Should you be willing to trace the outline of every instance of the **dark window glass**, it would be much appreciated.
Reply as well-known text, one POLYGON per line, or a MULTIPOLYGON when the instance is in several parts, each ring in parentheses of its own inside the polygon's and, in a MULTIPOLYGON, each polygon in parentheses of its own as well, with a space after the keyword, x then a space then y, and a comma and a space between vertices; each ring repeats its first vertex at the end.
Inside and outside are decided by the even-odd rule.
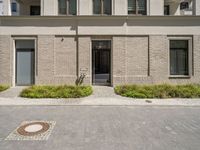
POLYGON ((77 3, 76 0, 59 0, 58 2, 59 12, 58 10, 59 14, 64 15, 76 15, 77 5, 76 7, 77 3))
POLYGON ((77 3, 76 5, 76 0, 69 0, 69 14, 72 15, 76 15, 76 7, 77 3))
POLYGON ((186 9, 190 8, 189 7, 189 3, 187 2, 181 2, 180 7, 181 10, 186 9))
POLYGON ((111 13, 111 0, 104 0, 103 6, 104 10, 103 8, 104 14, 110 15, 111 13))
POLYGON ((170 75, 189 75, 188 62, 188 40, 171 40, 170 43, 170 75))
POLYGON ((136 14, 136 1, 134 0, 128 0, 128 14, 136 14))
POLYGON ((66 14, 67 12, 67 5, 66 0, 59 0, 59 14, 66 14))
POLYGON ((138 14, 146 15, 146 0, 138 0, 138 6, 137 4, 138 10, 138 14))
POLYGON ((111 15, 112 11, 111 12, 112 8, 111 10, 112 5, 111 0, 93 0, 93 14, 102 14, 111 15))
POLYGON ((16 3, 12 3, 11 6, 12 12, 17 12, 17 4, 16 3))
POLYGON ((101 14, 101 0, 93 0, 93 13, 96 14, 101 14))
POLYGON ((169 5, 165 5, 164 8, 164 15, 170 15, 170 6, 169 5))
POLYGON ((30 9, 30 15, 40 15, 40 6, 31 6, 30 9))
POLYGON ((146 0, 128 0, 128 14, 134 14, 138 15, 138 14, 142 15, 146 15, 147 14, 146 7, 146 0))

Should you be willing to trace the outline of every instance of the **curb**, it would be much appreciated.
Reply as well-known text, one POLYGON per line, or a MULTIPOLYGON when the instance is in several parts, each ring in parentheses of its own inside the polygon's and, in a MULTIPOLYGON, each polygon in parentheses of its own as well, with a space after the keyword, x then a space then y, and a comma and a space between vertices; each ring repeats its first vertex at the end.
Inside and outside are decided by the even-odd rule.
POLYGON ((91 97, 75 99, 28 99, 16 97, 17 98, 0 98, 0 106, 175 106, 194 107, 200 107, 200 99, 134 99, 122 97, 118 98, 108 97, 95 98, 91 97))

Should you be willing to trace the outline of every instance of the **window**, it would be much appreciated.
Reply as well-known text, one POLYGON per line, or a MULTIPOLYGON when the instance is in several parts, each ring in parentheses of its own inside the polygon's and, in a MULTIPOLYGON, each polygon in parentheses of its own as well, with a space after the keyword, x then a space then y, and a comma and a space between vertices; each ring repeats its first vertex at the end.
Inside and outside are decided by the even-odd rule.
POLYGON ((61 15, 76 15, 77 8, 77 4, 76 0, 60 0, 58 1, 59 13, 61 15))
POLYGON ((111 6, 112 8, 111 0, 93 0, 93 14, 100 14, 111 15, 111 6))
POLYGON ((164 8, 164 15, 170 15, 170 6, 169 5, 165 5, 164 8))
POLYGON ((128 0, 128 14, 145 15, 147 14, 146 9, 146 0, 128 0))
POLYGON ((0 16, 4 14, 3 9, 3 1, 0 1, 0 16))
POLYGON ((17 12, 17 4, 15 3, 11 3, 11 8, 12 12, 17 12))
POLYGON ((189 68, 188 66, 189 62, 188 49, 189 49, 188 45, 189 41, 187 40, 170 40, 170 75, 189 75, 189 68))
POLYGON ((187 2, 181 2, 180 7, 181 10, 185 9, 189 9, 189 3, 187 2))
POLYGON ((40 15, 40 6, 30 6, 30 15, 40 15))

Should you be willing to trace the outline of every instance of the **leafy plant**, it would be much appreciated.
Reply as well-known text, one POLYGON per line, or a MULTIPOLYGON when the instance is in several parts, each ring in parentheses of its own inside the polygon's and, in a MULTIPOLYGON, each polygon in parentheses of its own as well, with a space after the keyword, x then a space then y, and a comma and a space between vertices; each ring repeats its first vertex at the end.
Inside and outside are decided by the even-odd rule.
POLYGON ((93 91, 91 86, 70 86, 65 85, 61 86, 33 86, 23 90, 20 95, 21 97, 32 98, 76 98, 85 97, 91 95, 93 91))
POLYGON ((7 90, 9 87, 10 86, 4 85, 0 85, 0 92, 7 90))
POLYGON ((200 98, 200 85, 196 84, 178 85, 161 84, 159 85, 126 85, 116 86, 115 89, 115 93, 122 96, 136 98, 200 98))

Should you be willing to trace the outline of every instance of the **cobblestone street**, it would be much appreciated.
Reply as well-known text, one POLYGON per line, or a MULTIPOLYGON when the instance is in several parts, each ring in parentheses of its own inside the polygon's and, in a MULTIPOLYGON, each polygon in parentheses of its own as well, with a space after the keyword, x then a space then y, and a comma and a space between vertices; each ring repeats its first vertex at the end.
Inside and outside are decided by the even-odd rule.
POLYGON ((9 106, 0 106, 0 149, 3 150, 45 150, 43 149, 54 150, 56 149, 61 150, 199 150, 200 144, 200 107, 169 107, 163 106, 161 107, 153 106, 79 106, 9 106), (56 124, 47 141, 25 141, 5 140, 10 133, 15 129, 24 121, 31 121, 36 120, 54 121, 56 124))

